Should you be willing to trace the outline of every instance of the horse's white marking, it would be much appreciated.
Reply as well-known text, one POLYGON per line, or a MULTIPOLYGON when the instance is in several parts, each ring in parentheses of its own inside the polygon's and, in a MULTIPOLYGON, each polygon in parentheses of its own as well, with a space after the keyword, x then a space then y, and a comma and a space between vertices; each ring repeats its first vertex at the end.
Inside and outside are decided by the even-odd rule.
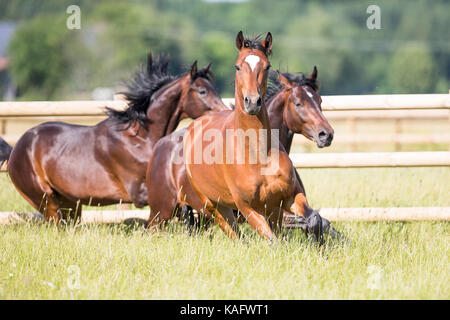
POLYGON ((250 66, 252 70, 253 72, 256 66, 258 62, 259 64, 260 58, 258 56, 254 55, 250 55, 246 57, 245 60, 250 66))
POLYGON ((311 98, 313 98, 313 94, 308 91, 306 91, 307 95, 311 98))

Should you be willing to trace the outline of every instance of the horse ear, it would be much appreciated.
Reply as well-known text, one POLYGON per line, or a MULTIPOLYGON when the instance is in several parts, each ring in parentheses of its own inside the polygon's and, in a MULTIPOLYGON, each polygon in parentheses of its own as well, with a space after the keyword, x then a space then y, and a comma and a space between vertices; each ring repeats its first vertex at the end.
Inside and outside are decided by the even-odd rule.
POLYGON ((307 78, 314 80, 316 80, 318 75, 317 67, 315 65, 313 71, 307 78))
POLYGON ((211 65, 211 61, 205 68, 206 73, 208 73, 210 69, 211 65))
POLYGON ((238 35, 237 33, 236 39, 235 41, 237 50, 240 51, 242 49, 244 42, 244 37, 242 31, 239 31, 238 35))
POLYGON ((262 43, 262 45, 266 50, 267 54, 270 55, 272 46, 272 36, 270 32, 268 32, 265 39, 262 43))
POLYGON ((194 79, 198 71, 197 62, 197 61, 196 59, 192 66, 190 72, 190 78, 193 79, 194 79))
POLYGON ((286 89, 290 89, 292 86, 291 82, 277 70, 278 76, 278 78, 280 82, 286 89))

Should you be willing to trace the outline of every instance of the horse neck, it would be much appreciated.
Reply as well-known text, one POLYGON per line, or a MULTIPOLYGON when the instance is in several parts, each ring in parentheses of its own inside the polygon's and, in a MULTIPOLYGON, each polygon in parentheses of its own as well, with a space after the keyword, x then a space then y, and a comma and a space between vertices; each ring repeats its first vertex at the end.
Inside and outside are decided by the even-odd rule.
POLYGON ((269 151, 271 147, 271 127, 267 110, 264 100, 263 102, 259 114, 255 116, 246 113, 243 105, 243 96, 236 91, 235 94, 235 104, 234 121, 235 129, 241 129, 244 131, 249 130, 256 130, 257 135, 259 135, 261 130, 266 130, 267 135, 265 137, 261 142, 258 138, 258 143, 264 143, 266 148, 265 150, 269 151))
POLYGON ((174 132, 179 123, 182 112, 181 107, 182 102, 183 82, 184 78, 180 78, 166 85, 156 92, 150 103, 147 113, 148 122, 149 122, 147 129, 148 133, 148 137, 155 141, 155 142, 164 136, 174 132))
POLYGON ((291 147, 294 134, 289 128, 284 118, 284 109, 286 105, 286 100, 287 98, 285 89, 280 89, 267 103, 267 109, 269 117, 270 125, 272 129, 279 129, 279 140, 285 149, 288 154, 291 147))

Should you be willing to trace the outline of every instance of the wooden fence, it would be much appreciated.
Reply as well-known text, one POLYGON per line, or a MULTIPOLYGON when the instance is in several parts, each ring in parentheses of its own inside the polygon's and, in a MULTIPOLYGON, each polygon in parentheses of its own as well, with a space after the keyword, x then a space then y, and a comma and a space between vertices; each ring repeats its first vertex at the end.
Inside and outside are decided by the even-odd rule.
MULTIPOLYGON (((354 127, 355 121, 359 119, 392 119, 399 123, 404 119, 448 119, 450 125, 450 94, 424 94, 422 95, 370 95, 348 96, 323 96, 322 107, 328 119, 346 119, 351 129, 349 134, 336 136, 334 143, 342 143, 355 144, 363 141, 367 143, 384 143, 388 142, 401 143, 450 143, 450 132, 444 132, 440 134, 401 134, 397 128, 395 134, 386 135, 372 134, 356 134, 354 127)), ((116 100, 100 101, 44 101, 22 102, 0 102, 0 134, 9 144, 14 144, 21 134, 5 134, 6 121, 12 121, 25 118, 56 119, 64 118, 65 119, 101 119, 104 115, 105 108, 124 109, 128 105, 119 95, 116 100)), ((449 152, 396 152, 394 153, 329 153, 313 154, 307 153, 290 155, 296 167, 371 167, 382 166, 386 167, 407 166, 450 166, 449 152)), ((303 137, 296 135, 294 143, 302 143, 306 141, 303 137)), ((223 99, 227 105, 234 103, 234 99, 223 99)))
MULTIPOLYGON (((323 208, 319 210, 320 215, 331 221, 450 221, 450 207, 402 207, 380 208, 323 208)), ((130 220, 136 220, 147 221, 149 214, 149 210, 84 210, 82 214, 81 224, 104 223, 121 223, 130 220)), ((41 221, 45 218, 38 212, 26 212, 22 213, 14 212, 0 212, 0 224, 23 223, 30 221, 41 221)), ((289 226, 292 219, 289 214, 285 219, 284 225, 289 226)))
MULTIPOLYGON (((325 111, 368 111, 381 110, 385 111, 398 110, 450 110, 450 94, 422 94, 418 95, 368 95, 346 96, 322 96, 322 109, 325 111)), ((105 107, 118 109, 122 109, 126 107, 126 101, 122 100, 109 100, 105 101, 43 101, 21 102, 0 102, 0 118, 15 117, 70 116, 96 116, 103 115, 105 107)), ((226 104, 234 103, 234 99, 223 99, 226 104)))
MULTIPOLYGON (((338 135, 333 143, 349 145, 351 151, 355 150, 355 145, 359 143, 395 143, 397 151, 400 144, 411 143, 430 143, 449 144, 450 150, 450 133, 434 134, 402 134, 402 121, 407 120, 423 120, 450 119, 450 94, 426 94, 424 95, 370 95, 348 96, 323 96, 322 106, 326 117, 331 121, 346 121, 350 134, 338 135), (356 122, 363 120, 395 120, 395 134, 360 135, 356 133, 356 122)), ((12 121, 23 121, 27 119, 38 119, 42 121, 52 121, 56 120, 67 121, 99 121, 105 117, 104 112, 106 107, 117 109, 125 109, 127 105, 122 96, 116 95, 115 100, 97 101, 43 101, 21 102, 0 102, 0 134, 8 143, 15 144, 21 134, 11 134, 7 132, 7 122, 12 121)), ((302 144, 309 143, 297 134, 293 143, 302 144)), ((223 99, 227 105, 234 103, 234 99, 223 99)))
MULTIPOLYGON (((349 96, 323 96, 322 107, 327 118, 331 120, 347 120, 350 130, 350 135, 336 137, 335 143, 346 143, 353 144, 363 141, 370 143, 388 142, 403 143, 450 143, 449 131, 438 135, 402 134, 399 129, 402 120, 421 120, 450 119, 450 94, 433 94, 431 95, 371 95, 349 96), (396 134, 388 136, 355 134, 355 120, 396 120, 396 134)), ((16 142, 20 135, 6 135, 6 121, 17 121, 21 119, 38 118, 42 120, 77 120, 103 119, 105 107, 120 109, 126 108, 126 102, 122 100, 112 101, 66 101, 0 102, 0 133, 10 144, 16 142)), ((380 153, 329 153, 313 154, 307 153, 291 155, 294 165, 300 168, 323 168, 378 167, 429 166, 450 166, 450 152, 402 152, 380 153)), ((395 221, 436 220, 450 221, 450 207, 404 207, 402 208, 325 208, 320 210, 320 214, 332 221, 345 221, 349 220, 372 221, 380 220, 395 221)), ((104 222, 108 223, 119 222, 132 218, 147 219, 148 210, 122 210, 117 211, 83 211, 83 223, 93 223, 104 222)), ((37 213, 0 212, 0 224, 25 221, 31 219, 41 220, 42 216, 37 213)), ((234 99, 223 99, 226 104, 234 103, 234 99)), ((296 137, 295 142, 299 143, 305 139, 296 137)))
POLYGON ((450 166, 450 152, 444 152, 437 151, 433 152, 381 152, 359 153, 323 153, 319 154, 315 153, 289 154, 293 163, 296 168, 346 168, 391 167, 423 167, 446 166, 450 166))

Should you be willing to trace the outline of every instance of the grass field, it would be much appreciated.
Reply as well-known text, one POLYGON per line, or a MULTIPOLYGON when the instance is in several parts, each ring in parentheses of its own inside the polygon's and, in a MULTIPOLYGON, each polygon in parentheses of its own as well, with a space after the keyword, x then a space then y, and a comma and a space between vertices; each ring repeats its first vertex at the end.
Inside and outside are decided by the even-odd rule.
MULTIPOLYGON (((385 223, 354 223, 336 223, 336 227, 351 240, 330 243, 320 248, 311 243, 300 233, 295 233, 275 246, 266 244, 247 228, 248 244, 227 239, 220 230, 213 228, 199 235, 189 237, 176 223, 163 232, 150 234, 138 227, 119 225, 97 225, 70 227, 59 229, 45 224, 0 226, 0 299, 198 299, 328 299, 332 298, 353 299, 446 299, 450 299, 449 246, 449 222, 385 223)), ((406 168, 378 169, 301 169, 300 174, 305 184, 309 200, 314 207, 427 206, 450 206, 450 168, 406 168)), ((13 188, 6 174, 0 174, 0 211, 25 211, 32 210, 13 188)))
POLYGON ((181 232, 167 231, 152 235, 138 229, 129 230, 125 227, 101 225, 60 230, 46 225, 26 225, 2 227, 0 233, 2 248, 0 252, 0 298, 5 299, 194 299, 325 299, 333 298, 352 299, 404 298, 409 299, 446 299, 450 297, 449 279, 448 238, 449 226, 445 223, 347 223, 336 226, 351 238, 351 243, 332 244, 319 248, 296 235, 276 246, 270 246, 252 235, 247 245, 225 238, 223 234, 215 230, 193 237, 181 232))

